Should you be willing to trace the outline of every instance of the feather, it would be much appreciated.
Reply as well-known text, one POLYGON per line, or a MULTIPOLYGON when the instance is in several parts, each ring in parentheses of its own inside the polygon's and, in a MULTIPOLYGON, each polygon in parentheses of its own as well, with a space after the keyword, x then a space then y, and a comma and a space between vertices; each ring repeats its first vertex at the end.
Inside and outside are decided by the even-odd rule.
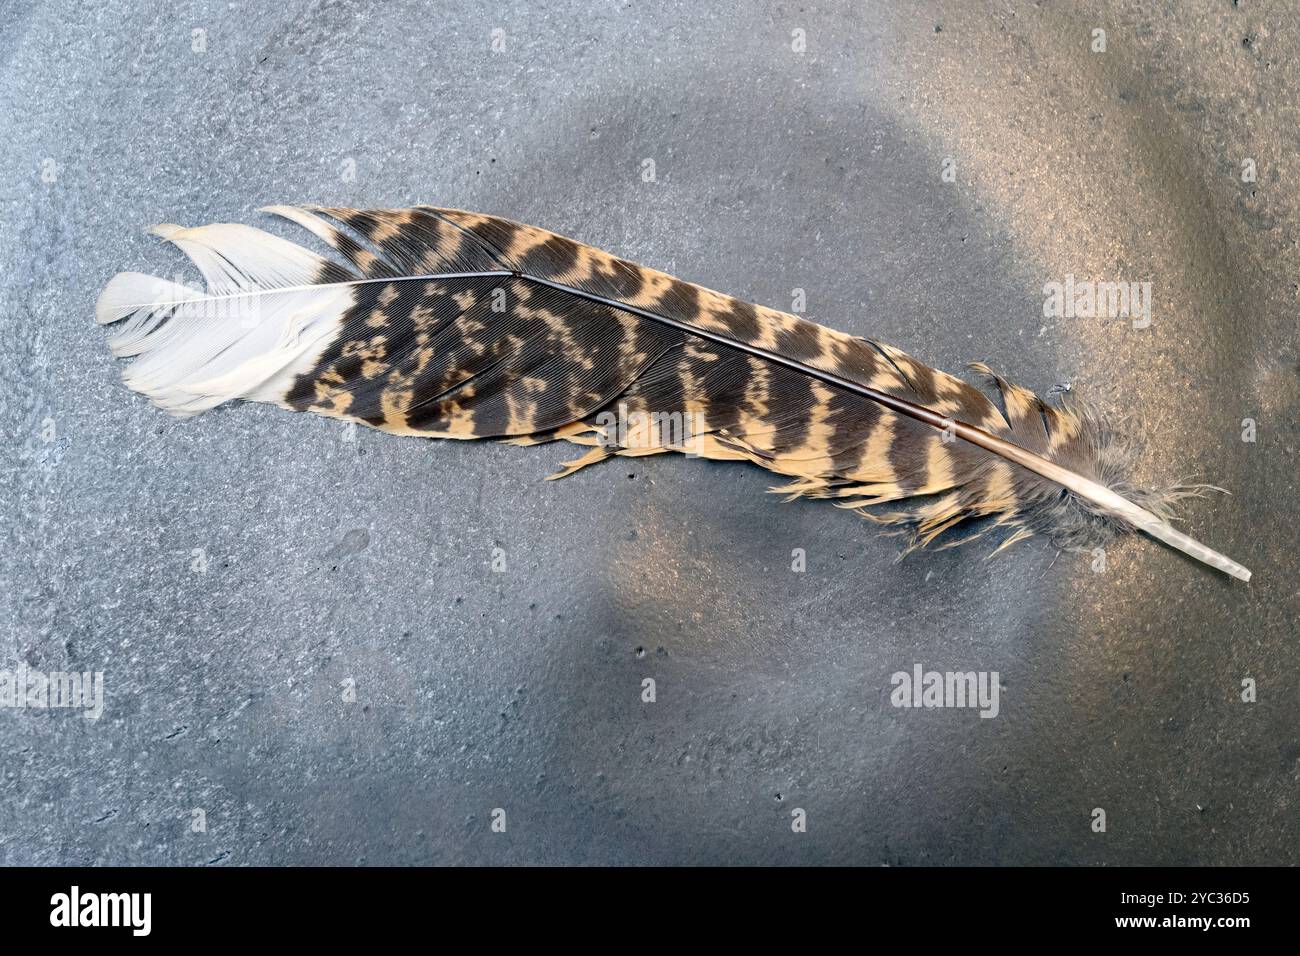
POLYGON ((562 477, 609 457, 677 452, 753 463, 785 478, 774 492, 826 499, 910 536, 910 547, 958 544, 997 528, 1005 546, 1039 532, 1070 549, 1096 547, 1118 532, 1139 529, 1209 565, 1245 581, 1250 571, 1171 527, 1172 504, 1206 486, 1147 491, 1127 482, 1128 445, 1100 417, 1071 397, 1050 403, 987 370, 993 396, 883 343, 857 337, 705 289, 553 233, 496 217, 433 207, 387 210, 276 206, 265 209, 302 226, 334 251, 329 257, 246 225, 158 226, 153 232, 183 249, 204 276, 205 289, 127 271, 113 278, 98 299, 97 320, 122 324, 109 343, 116 356, 134 356, 124 382, 173 415, 188 416, 238 398, 364 423, 397 434, 459 439, 496 438, 523 445, 560 440, 589 448, 554 477, 562 477))

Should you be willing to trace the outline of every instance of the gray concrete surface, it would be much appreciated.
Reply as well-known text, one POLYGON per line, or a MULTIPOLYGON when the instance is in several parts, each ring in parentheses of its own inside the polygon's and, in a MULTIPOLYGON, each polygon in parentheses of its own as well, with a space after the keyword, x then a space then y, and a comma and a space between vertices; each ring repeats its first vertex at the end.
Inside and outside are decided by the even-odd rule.
POLYGON ((68 711, 0 710, 0 862, 129 864, 476 863, 1240 864, 1300 862, 1300 642, 1297 637, 1297 150, 1300 61, 1296 3, 874 3, 701 5, 695 3, 53 2, 0 7, 0 368, 5 439, 0 668, 105 672, 106 706, 98 722, 68 711), (175 275, 182 260, 142 231, 154 222, 258 221, 257 205, 299 201, 378 207, 429 201, 532 221, 732 293, 784 308, 802 287, 812 319, 891 342, 951 371, 981 359, 1037 390, 1065 381, 1145 421, 1144 477, 1157 482, 1195 475, 1233 492, 1189 505, 1186 528, 1256 571, 1243 587, 1143 539, 1112 547, 1103 570, 1034 541, 990 562, 986 547, 895 561, 897 545, 843 511, 764 496, 769 477, 752 468, 665 458, 609 465, 544 485, 564 449, 422 443, 247 404, 177 423, 123 387, 91 314, 98 289, 123 267, 175 275), (1043 285, 1066 277, 1153 282, 1153 325, 1141 331, 1117 319, 1043 318, 1043 285), (890 674, 913 667, 1000 672, 1000 714, 892 708, 890 674), (807 572, 790 571, 794 548, 806 549, 807 572), (506 833, 490 832, 493 809, 506 810, 506 833), (657 702, 641 702, 642 679, 655 679, 657 702))

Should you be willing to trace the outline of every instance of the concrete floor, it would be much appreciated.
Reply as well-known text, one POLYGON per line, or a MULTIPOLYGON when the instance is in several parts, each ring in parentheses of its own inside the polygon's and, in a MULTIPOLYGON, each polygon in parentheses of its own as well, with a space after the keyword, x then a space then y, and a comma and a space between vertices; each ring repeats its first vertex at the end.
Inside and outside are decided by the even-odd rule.
POLYGON ((64 711, 0 711, 0 862, 140 864, 537 863, 1202 864, 1300 863, 1300 656, 1296 502, 1300 341, 1296 328, 1300 6, 1292 2, 999 3, 661 4, 603 3, 173 2, 52 2, 0 7, 0 424, 4 425, 0 668, 104 671, 107 703, 98 722, 64 711), (437 203, 531 221, 739 296, 786 309, 800 287, 812 319, 885 340, 950 371, 980 359, 1036 390, 1064 381, 1145 422, 1144 478, 1163 482, 1194 475, 1233 492, 1189 504, 1186 528, 1255 570, 1247 587, 1136 538, 1111 548, 1104 572, 1035 540, 986 562, 987 546, 896 561, 897 544, 845 512, 814 503, 780 504, 757 468, 665 458, 609 464, 556 484, 541 482, 567 451, 408 440, 247 404, 178 423, 124 388, 92 318, 96 293, 116 270, 184 271, 180 256, 142 233, 155 222, 261 221, 256 206, 297 200, 366 207, 437 203), (1043 316, 1043 284, 1067 277, 1153 282, 1153 324, 1043 316), (891 707, 891 673, 924 668, 999 672, 1000 715, 891 707), (790 571, 794 548, 806 550, 807 572, 790 571))

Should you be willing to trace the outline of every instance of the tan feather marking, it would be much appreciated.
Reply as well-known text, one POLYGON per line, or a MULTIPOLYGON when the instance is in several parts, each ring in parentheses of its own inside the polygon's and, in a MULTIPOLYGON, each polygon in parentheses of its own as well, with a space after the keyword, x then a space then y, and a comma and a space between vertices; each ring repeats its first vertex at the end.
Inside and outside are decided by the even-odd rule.
POLYGON ((906 384, 896 371, 886 363, 882 363, 868 380, 867 385, 872 388, 883 391, 897 391, 906 388, 906 384))
POLYGON ((619 353, 620 361, 623 367, 640 367, 650 357, 636 348, 637 333, 641 325, 641 321, 635 317, 618 311, 616 317, 622 331, 622 335, 619 345, 619 353))
POLYGON ((692 451, 699 456, 713 460, 736 461, 750 460, 749 456, 728 443, 718 436, 713 434, 695 436, 692 451))
POLYGON ((427 341, 427 334, 437 323, 437 313, 431 308, 421 304, 413 308, 410 315, 413 327, 416 332, 418 341, 427 341))
MULTIPOLYGON (((843 358, 847 351, 847 347, 833 336, 828 334, 829 329, 813 324, 816 330, 815 335, 820 351, 813 361, 818 366, 843 374, 847 371, 844 366, 843 358)), ((870 374, 870 368, 858 369, 855 374, 870 374)))
POLYGON ((893 444, 895 419, 885 416, 877 424, 868 438, 859 464, 848 477, 860 483, 838 497, 864 499, 840 502, 835 506, 855 509, 908 496, 897 484, 897 477, 890 461, 890 453, 893 444))
MULTIPOLYGON (((552 435, 547 434, 543 435, 521 435, 502 438, 498 440, 501 444, 522 447, 530 447, 549 443, 555 440, 552 435)), ((583 444, 578 441, 573 444, 583 444)))
POLYGON ((936 392, 940 397, 960 399, 970 386, 955 377, 936 369, 932 369, 936 392))
POLYGON ((818 477, 799 477, 794 481, 779 485, 773 486, 768 489, 769 493, 785 495, 785 500, 790 501, 800 497, 821 497, 828 488, 828 484, 825 479, 818 477))
POLYGON ((503 251, 507 257, 519 260, 523 258, 533 249, 544 245, 556 234, 536 227, 521 225, 516 225, 509 244, 503 251))
POLYGON ((525 433, 534 431, 536 427, 538 408, 538 401, 519 402, 514 393, 517 392, 529 398, 544 394, 551 385, 545 379, 534 376, 524 376, 518 381, 517 386, 508 397, 510 417, 506 431, 514 433, 525 433))
POLYGON ((688 358, 694 361, 707 362, 717 361, 719 357, 714 347, 694 338, 688 338, 682 345, 683 354, 688 358))
POLYGON ((729 335, 733 334, 732 325, 729 319, 730 311, 718 306, 701 308, 695 321, 702 326, 723 332, 729 335))
POLYGON ((567 424, 555 430, 554 434, 556 438, 571 441, 580 441, 582 437, 604 440, 603 430, 581 421, 567 424))
POLYGON ((913 493, 918 494, 932 494, 952 488, 955 483, 952 454, 940 435, 936 434, 927 441, 926 475, 923 484, 913 493))
POLYGON ((384 416, 385 428, 408 430, 407 413, 413 399, 413 391, 407 389, 387 388, 381 393, 380 400, 381 410, 384 416))
POLYGON ((413 215, 410 210, 386 210, 382 212, 375 213, 376 224, 371 231, 368 237, 372 243, 378 244, 401 234, 403 227, 407 225, 412 221, 413 215))
POLYGON ((512 391, 506 395, 507 419, 505 430, 508 434, 527 434, 536 430, 536 417, 537 403, 521 401, 512 391))
POLYGON ((827 327, 821 327, 823 347, 828 354, 828 367, 847 376, 866 376, 869 383, 881 366, 885 365, 867 343, 839 333, 827 327))
MULTIPOLYGON (((543 307, 534 308, 525 302, 521 302, 515 305, 515 311, 519 316, 527 318, 537 318, 544 322, 552 334, 558 339, 557 350, 559 354, 581 356, 577 363, 584 369, 589 371, 594 368, 594 360, 586 351, 579 348, 573 338, 569 322, 564 318, 543 307)), ((569 410, 575 418, 581 417, 584 411, 570 399, 569 410)))
POLYGON ((420 262, 421 268, 431 273, 442 270, 446 263, 452 262, 460 253, 462 247, 469 239, 458 230, 453 228, 438 228, 439 242, 425 252, 420 262))
POLYGON ((355 356, 361 360, 361 373, 367 380, 372 379, 388 369, 388 365, 385 361, 386 351, 386 337, 381 335, 369 341, 356 340, 346 343, 341 350, 341 355, 350 357, 355 356))
POLYGON ((1013 512, 1019 504, 1014 489, 1013 474, 1011 466, 1004 462, 994 462, 990 468, 984 487, 981 499, 972 505, 972 510, 982 514, 991 514, 1001 512, 1013 512))
POLYGON ((411 373, 410 377, 412 381, 417 377, 423 373, 436 354, 436 350, 431 346, 423 345, 414 352, 416 361, 411 373))
POLYGON ((664 295, 673 284, 675 280, 671 277, 653 270, 641 268, 640 272, 641 284, 635 294, 627 297, 624 301, 635 307, 652 310, 660 302, 664 295))
MULTIPOLYGON (((475 434, 472 411, 462 405, 459 399, 451 401, 446 415, 447 421, 446 431, 450 434, 471 436, 475 434)), ((475 386, 469 385, 460 390, 459 397, 467 400, 473 398, 476 393, 475 386)))
POLYGON ((1081 433, 1080 421, 1075 415, 1049 407, 1046 410, 1053 427, 1049 447, 1050 452, 1055 453, 1065 446, 1077 440, 1081 433))
POLYGON ((958 494, 949 494, 933 504, 918 509, 917 515, 922 517, 918 530, 918 536, 914 546, 926 546, 945 531, 958 524, 967 517, 958 494))
POLYGON ((597 445, 578 458, 562 463, 561 469, 545 479, 554 480, 569 476, 582 469, 611 457, 613 451, 602 445, 597 445))
POLYGON ((863 486, 857 490, 862 497, 858 500, 848 500, 835 503, 835 507, 851 509, 864 517, 868 517, 874 520, 881 519, 888 523, 896 519, 876 515, 866 510, 877 505, 906 498, 910 496, 894 484, 874 484, 863 486))
POLYGON ((787 327, 786 320, 795 317, 758 305, 754 305, 760 332, 754 343, 761 347, 773 350, 777 349, 778 343, 778 333, 787 327))
POLYGON ((882 416, 868 437, 860 461, 854 471, 848 477, 865 483, 885 485, 895 484, 897 478, 890 462, 890 453, 894 438, 894 420, 892 416, 882 416))
POLYGON ((937 370, 931 370, 936 398, 932 407, 942 415, 954 416, 964 408, 964 399, 969 386, 951 376, 937 370))
POLYGON ((573 254, 574 261, 568 268, 554 276, 557 281, 576 286, 580 286, 593 277, 595 264, 591 248, 575 241, 573 246, 569 247, 573 254))
MULTIPOLYGON (((955 415, 964 408, 966 395, 973 390, 969 384, 941 370, 932 369, 937 393, 942 398, 940 414, 955 415)), ((984 413, 968 423, 995 433, 1001 432, 1005 427, 1005 423, 996 408, 988 403, 984 413)))
POLYGON ((341 388, 333 388, 318 381, 316 385, 318 401, 322 407, 332 413, 339 415, 346 415, 353 401, 353 393, 341 388))
POLYGON ((745 356, 751 373, 746 388, 744 401, 735 428, 736 433, 751 441, 758 450, 769 453, 772 449, 771 434, 772 429, 766 418, 770 411, 769 401, 771 374, 767 364, 751 356, 745 356))
POLYGON ((651 455, 664 454, 674 450, 666 445, 651 445, 638 447, 616 449, 615 453, 622 457, 643 457, 651 455))
MULTIPOLYGON (((692 342, 688 342, 688 347, 682 349, 682 356, 677 367, 683 397, 683 422, 691 422, 708 410, 708 401, 695 397, 703 393, 702 383, 695 378, 695 364, 697 357, 693 355, 692 342)), ((661 439, 665 437, 659 428, 660 433, 657 438, 661 439)))
POLYGON ((1001 414, 996 407, 990 407, 978 420, 970 423, 994 434, 1002 434, 1006 428, 1006 423, 1001 414))
POLYGON ((837 431, 829 422, 832 402, 837 394, 820 383, 813 383, 811 391, 816 403, 809 409, 805 436, 800 445, 778 455, 774 460, 781 473, 812 478, 827 474, 832 467, 833 461, 830 451, 830 443, 837 431))
POLYGON ((1003 395, 1008 414, 1013 423, 1021 422, 1030 416, 1036 414, 1037 404, 1036 396, 1031 392, 1018 386, 1007 383, 1003 387, 1003 395))
POLYGON ((724 459, 749 461, 771 471, 771 464, 770 456, 763 454, 743 437, 727 431, 718 433, 715 439, 721 453, 718 457, 724 459))

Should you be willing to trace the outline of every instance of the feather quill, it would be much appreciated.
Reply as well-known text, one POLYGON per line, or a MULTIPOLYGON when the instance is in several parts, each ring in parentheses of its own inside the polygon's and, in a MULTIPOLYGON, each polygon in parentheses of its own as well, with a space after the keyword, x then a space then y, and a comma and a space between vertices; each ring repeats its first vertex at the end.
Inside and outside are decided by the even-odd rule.
POLYGON ((492 216, 424 206, 397 210, 275 206, 265 209, 306 228, 335 252, 329 257, 247 225, 159 226, 152 231, 185 251, 205 279, 204 289, 128 271, 110 279, 96 306, 100 324, 123 323, 109 343, 115 355, 135 357, 122 373, 126 383, 175 416, 193 415, 233 399, 247 399, 354 421, 395 433, 443 438, 495 438, 526 445, 559 440, 590 448, 553 478, 613 456, 684 452, 714 459, 748 461, 789 479, 773 491, 829 500, 910 536, 910 547, 961 544, 993 528, 1004 531, 1001 548, 1039 532, 1072 549, 1096 547, 1118 532, 1138 529, 1219 570, 1248 581, 1248 569, 1171 527, 1172 504, 1198 487, 1142 490, 1126 481, 1127 447, 1102 419, 1071 398, 1051 404, 981 367, 997 399, 882 342, 859 338, 700 287, 545 230, 492 216))

